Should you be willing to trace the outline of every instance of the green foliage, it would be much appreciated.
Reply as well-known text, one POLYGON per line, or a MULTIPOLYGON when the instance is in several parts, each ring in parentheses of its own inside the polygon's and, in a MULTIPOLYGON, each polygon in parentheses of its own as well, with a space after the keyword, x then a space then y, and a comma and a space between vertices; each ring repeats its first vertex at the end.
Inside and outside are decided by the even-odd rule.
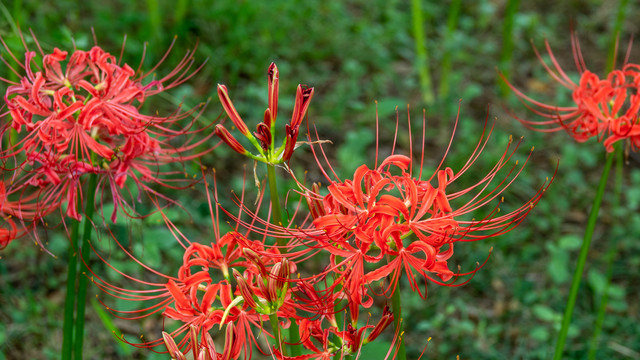
MULTIPOLYGON (((177 34, 175 47, 162 69, 169 69, 198 41, 197 60, 209 59, 198 75, 165 98, 148 105, 150 109, 173 107, 183 101, 187 107, 212 99, 198 126, 207 125, 222 113, 215 92, 216 83, 228 84, 237 109, 253 130, 267 106, 266 68, 274 60, 280 68, 280 115, 276 125, 281 132, 293 106, 295 88, 299 82, 317 88, 307 117, 323 139, 333 141, 325 147, 337 174, 350 176, 360 164, 373 165, 375 99, 380 120, 381 154, 389 154, 398 107, 402 135, 396 148, 407 154, 406 104, 410 104, 414 130, 414 152, 420 149, 421 95, 409 3, 396 1, 209 1, 195 0, 134 2, 121 0, 96 2, 16 0, 0 3, 0 35, 15 52, 22 49, 15 22, 26 35, 31 28, 45 49, 78 47, 86 49, 93 44, 92 27, 99 44, 118 55, 125 33, 127 37, 124 60, 137 64, 148 41, 144 68, 156 63, 177 34)), ((565 133, 543 134, 530 132, 504 113, 495 80, 500 58, 505 2, 487 1, 463 2, 454 29, 445 22, 449 16, 448 2, 422 2, 430 74, 435 87, 442 89, 440 64, 447 64, 445 95, 427 109, 425 172, 435 169, 448 143, 460 99, 460 123, 445 165, 459 170, 477 143, 490 103, 489 120, 497 116, 491 142, 462 181, 474 181, 493 167, 510 135, 527 137, 513 159, 524 161, 531 146, 537 147, 524 172, 505 194, 505 210, 529 198, 546 176, 552 175, 559 157, 561 166, 553 186, 521 226, 509 233, 484 242, 457 245, 455 263, 469 272, 493 250, 487 263, 467 285, 451 289, 429 284, 427 300, 403 292, 403 308, 409 358, 418 358, 430 336, 425 358, 518 359, 544 359, 549 358, 573 271, 582 232, 604 158, 600 143, 575 144, 565 133)), ((0 253, 0 358, 52 359, 59 357, 66 235, 63 225, 41 232, 54 259, 24 239, 0 253)), ((621 235, 620 252, 615 263, 599 358, 623 358, 620 349, 640 344, 640 324, 636 298, 640 261, 640 173, 637 155, 631 154, 624 172, 623 220, 610 230, 613 211, 606 197, 569 337, 589 339, 606 268, 601 256, 606 252, 609 233, 621 235)), ((550 6, 548 1, 522 2, 510 25, 513 45, 507 60, 513 82, 523 89, 541 89, 539 100, 566 105, 571 94, 559 90, 531 51, 530 38, 540 50, 546 36, 569 77, 576 75, 570 48, 570 19, 574 19, 588 67, 603 70, 610 39, 608 22, 615 10, 582 0, 550 6)), ((109 231, 101 227, 93 239, 112 266, 137 277, 145 271, 122 255, 111 241, 112 234, 147 263, 165 273, 177 272, 181 259, 179 247, 157 212, 140 223, 120 215, 109 231)), ((162 325, 159 317, 132 323, 88 310, 86 358, 118 358, 126 355, 105 326, 124 334, 128 341, 159 338, 162 325)), ((170 193, 191 215, 174 205, 163 209, 164 213, 192 239, 203 242, 213 240, 203 184, 193 190, 170 193)), ((227 195, 246 186, 249 205, 255 197, 252 165, 222 146, 201 160, 204 165, 217 171, 218 188, 227 195)), ((302 147, 294 156, 292 166, 310 168, 310 181, 321 181, 309 151, 302 147)), ((392 334, 363 348, 363 360, 386 353, 392 334)), ((586 355, 586 342, 577 341, 566 358, 581 359, 586 355)), ((533 116, 511 97, 505 104, 519 116, 533 116)), ((133 358, 167 358, 143 349, 130 348, 133 358)), ((622 39, 634 29, 632 22, 622 25, 622 39)), ((631 3, 627 19, 637 19, 638 9, 631 3)), ((14 78, 5 66, 0 62, 0 77, 14 78)), ((199 173, 199 163, 186 168, 191 175, 199 173)), ((109 304, 115 308, 129 306, 123 299, 109 304)), ((221 199, 223 205, 233 209, 233 198, 221 199)), ((136 204, 143 213, 153 208, 148 204, 136 204)), ((283 193, 293 182, 279 181, 283 193)), ((96 287, 89 287, 90 296, 101 293, 96 287)), ((106 204, 103 212, 108 219, 111 209, 106 204)))

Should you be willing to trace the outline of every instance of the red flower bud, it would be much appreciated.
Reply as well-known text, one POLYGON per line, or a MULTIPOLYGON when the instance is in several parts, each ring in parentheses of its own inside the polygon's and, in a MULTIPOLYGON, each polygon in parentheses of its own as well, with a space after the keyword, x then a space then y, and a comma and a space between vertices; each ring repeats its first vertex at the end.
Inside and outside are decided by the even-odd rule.
POLYGON ((271 129, 275 123, 277 115, 278 103, 279 74, 277 67, 274 62, 270 64, 268 71, 268 108, 270 111, 269 121, 265 118, 265 124, 271 129))
POLYGON ((233 275, 236 280, 237 284, 237 288, 244 299, 244 301, 250 308, 255 309, 257 306, 257 304, 253 298, 253 293, 249 287, 249 285, 246 279, 236 269, 232 269, 233 275))
POLYGON ((219 84, 217 88, 218 95, 221 102, 227 114, 231 120, 241 133, 246 136, 250 136, 250 133, 246 125, 239 115, 231 101, 231 100, 228 94, 226 86, 219 84))
POLYGON ((314 88, 309 88, 305 86, 298 85, 296 94, 296 98, 293 113, 292 118, 290 123, 293 128, 297 129, 301 123, 303 118, 305 115, 314 92, 314 88))
MULTIPOLYGON (((271 144, 272 137, 271 132, 268 126, 264 123, 258 123, 256 132, 254 132, 254 136, 260 141, 261 146, 264 151, 268 151, 271 144)), ((269 111, 267 110, 265 113, 265 119, 266 121, 266 116, 269 111)))
POLYGON ((383 314, 379 322, 375 326, 371 333, 367 336, 366 343, 370 342, 376 339, 381 333, 383 331, 392 323, 394 318, 393 313, 389 310, 389 306, 386 304, 383 310, 383 314))
POLYGON ((245 247, 242 251, 246 259, 250 261, 257 266, 259 271, 262 276, 267 276, 268 272, 262 260, 258 254, 252 250, 245 247))
POLYGON ((239 153, 244 155, 248 152, 229 132, 222 124, 216 124, 216 133, 230 148, 239 153))

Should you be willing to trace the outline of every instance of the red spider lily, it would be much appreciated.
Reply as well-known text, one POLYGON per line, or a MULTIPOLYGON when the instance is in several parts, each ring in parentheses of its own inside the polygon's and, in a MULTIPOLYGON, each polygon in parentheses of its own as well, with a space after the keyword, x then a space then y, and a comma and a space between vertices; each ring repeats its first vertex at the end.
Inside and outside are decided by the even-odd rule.
MULTIPOLYGON (((151 301, 153 305, 137 310, 119 310, 108 308, 115 316, 125 319, 137 319, 158 313, 178 323, 178 327, 169 333, 180 349, 191 349, 196 345, 185 333, 192 327, 202 334, 227 325, 227 340, 240 350, 226 354, 232 358, 237 358, 239 352, 243 351, 246 358, 251 358, 254 347, 267 356, 266 351, 259 348, 256 334, 270 338, 274 337, 262 325, 269 322, 269 315, 274 314, 282 318, 286 327, 289 317, 296 316, 286 278, 296 268, 280 256, 276 249, 266 249, 261 241, 247 239, 251 235, 232 231, 221 236, 219 232, 217 206, 214 211, 209 194, 206 195, 209 203, 215 240, 209 245, 192 242, 159 210, 168 228, 184 249, 183 263, 177 272, 177 276, 165 275, 166 271, 158 271, 146 265, 118 242, 119 247, 134 261, 161 280, 154 282, 136 278, 126 274, 110 264, 102 255, 97 254, 110 268, 127 279, 147 288, 146 290, 124 288, 113 284, 92 272, 94 281, 102 291, 114 297, 131 301, 151 301)), ((131 345, 142 347, 153 347, 163 344, 161 339, 131 345)), ((231 350, 225 344, 225 353, 231 350)))
MULTIPOLYGON (((300 184, 310 209, 312 221, 297 228, 284 228, 262 223, 266 234, 291 238, 287 256, 300 257, 305 253, 321 251, 330 253, 330 264, 325 271, 310 278, 325 276, 331 272, 337 275, 332 289, 342 287, 348 298, 350 306, 367 305, 371 304, 364 287, 390 276, 389 286, 382 291, 387 295, 392 293, 401 274, 405 272, 412 289, 419 291, 422 297, 427 296, 419 290, 416 278, 419 276, 439 284, 455 285, 448 280, 464 275, 472 275, 478 269, 466 274, 453 274, 446 261, 452 257, 455 243, 480 240, 507 233, 521 223, 537 203, 552 181, 545 181, 531 198, 513 211, 502 213, 499 207, 503 193, 521 173, 528 160, 521 164, 509 164, 520 143, 511 140, 489 173, 477 179, 473 185, 456 190, 457 182, 479 157, 489 141, 492 130, 485 127, 477 146, 465 164, 458 170, 443 168, 444 158, 430 177, 424 179, 424 131, 422 142, 422 152, 419 163, 414 163, 411 149, 407 157, 394 151, 378 165, 378 152, 373 169, 362 164, 355 172, 352 178, 340 180, 328 162, 322 145, 311 147, 322 172, 329 182, 327 195, 322 195, 316 187, 307 188, 300 184), (478 219, 468 218, 481 211, 485 213, 478 219), (323 167, 321 159, 327 160, 328 168, 323 167)), ((258 232, 257 226, 242 224, 258 232)), ((452 136, 445 157, 454 141, 452 136)))
MULTIPOLYGON (((9 120, 1 133, 9 138, 10 127, 18 132, 19 138, 0 153, 1 158, 20 156, 25 160, 17 165, 28 175, 23 180, 39 188, 53 198, 66 198, 61 203, 67 206, 66 215, 80 220, 76 199, 77 189, 82 187, 84 173, 98 174, 101 188, 112 195, 114 209, 111 219, 115 221, 118 208, 134 209, 123 194, 132 193, 126 187, 126 180, 130 177, 141 191, 155 193, 149 183, 175 188, 174 182, 185 180, 177 178, 182 172, 159 170, 163 165, 191 160, 211 150, 193 151, 213 136, 213 132, 205 136, 195 137, 198 133, 206 129, 190 129, 204 108, 182 111, 182 106, 166 117, 142 114, 141 108, 147 98, 182 84, 201 68, 192 69, 194 61, 194 51, 189 51, 174 69, 162 77, 151 76, 170 53, 173 43, 159 63, 146 73, 141 71, 144 54, 137 71, 96 45, 88 51, 76 49, 71 53, 56 48, 52 53, 44 53, 37 40, 33 37, 43 61, 37 62, 37 53, 28 49, 23 38, 25 54, 23 63, 14 55, 4 41, 0 39, 17 68, 3 59, 6 66, 21 79, 16 82, 4 78, 0 79, 9 84, 4 97, 8 111, 0 115, 9 120)), ((48 198, 43 203, 49 205, 48 198)))
POLYGON ((235 126, 254 146, 258 150, 258 155, 251 154, 221 123, 216 126, 216 131, 219 137, 230 147, 235 151, 256 160, 272 164, 277 164, 289 161, 296 147, 296 142, 299 132, 299 128, 306 113, 315 89, 301 85, 297 86, 295 103, 291 120, 285 127, 285 138, 281 146, 276 149, 275 142, 275 131, 274 126, 276 121, 278 106, 279 73, 276 65, 272 63, 268 70, 268 107, 264 114, 264 121, 258 124, 255 133, 251 133, 232 103, 225 85, 218 85, 218 96, 227 114, 235 126))
POLYGON ((509 161, 519 146, 511 141, 490 172, 469 187, 454 191, 455 183, 478 159, 489 140, 493 128, 487 132, 485 127, 478 144, 465 165, 458 171, 442 167, 444 160, 427 180, 423 180, 424 138, 420 163, 415 171, 411 151, 408 156, 393 153, 372 169, 363 165, 356 170, 352 179, 334 180, 322 169, 329 182, 329 194, 323 196, 307 188, 305 196, 317 212, 314 216, 313 226, 316 230, 307 234, 317 246, 331 253, 331 268, 344 279, 343 285, 354 301, 360 301, 361 287, 390 276, 391 280, 385 293, 392 292, 403 269, 412 287, 418 290, 416 274, 442 285, 455 275, 448 267, 447 260, 453 255, 454 243, 479 240, 499 235, 511 230, 521 223, 538 201, 551 182, 544 183, 530 200, 511 212, 500 214, 500 208, 488 204, 496 201, 521 172, 527 161, 518 169, 518 162, 509 166, 509 161), (465 215, 474 213, 487 206, 492 206, 480 220, 465 220, 465 215), (431 183, 437 178, 437 186, 431 183), (366 264, 376 264, 373 268, 366 264), (465 196, 469 200, 461 200, 465 196))
POLYGON ((608 152, 613 151, 613 144, 618 141, 627 139, 635 150, 640 144, 640 123, 638 123, 638 113, 640 109, 640 65, 627 63, 631 47, 631 42, 622 68, 613 70, 602 79, 597 75, 587 69, 582 54, 577 36, 573 32, 571 38, 574 61, 580 76, 579 82, 575 82, 563 71, 546 40, 545 45, 552 64, 547 64, 534 46, 534 52, 552 78, 561 85, 572 91, 573 106, 559 106, 542 103, 526 95, 515 87, 501 74, 502 78, 526 106, 537 115, 544 117, 547 120, 526 120, 513 115, 526 126, 534 130, 544 132, 567 131, 577 142, 583 142, 593 137, 602 142, 608 152))

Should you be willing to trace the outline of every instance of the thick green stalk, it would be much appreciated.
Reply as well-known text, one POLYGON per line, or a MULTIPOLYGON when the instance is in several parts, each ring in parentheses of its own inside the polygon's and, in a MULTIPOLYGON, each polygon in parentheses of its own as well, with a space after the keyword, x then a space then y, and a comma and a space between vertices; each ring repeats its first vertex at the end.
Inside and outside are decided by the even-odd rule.
POLYGON ((402 318, 400 290, 400 279, 398 279, 394 292, 392 296, 392 310, 394 318, 394 322, 395 330, 398 334, 397 345, 398 350, 396 358, 398 360, 406 360, 406 352, 404 338, 403 320, 402 318))
MULTIPOLYGON (((88 265, 90 254, 90 248, 89 243, 93 228, 93 224, 92 220, 95 202, 95 195, 97 183, 97 174, 93 173, 90 175, 83 223, 83 230, 81 254, 81 258, 77 258, 80 269, 84 269, 86 262, 88 265)), ((76 311, 74 352, 74 359, 78 360, 82 360, 83 351, 84 329, 86 301, 86 295, 87 291, 88 279, 86 272, 82 271, 78 279, 78 287, 76 311)))
MULTIPOLYGON (((282 216, 279 198, 276 178, 275 173, 275 166, 267 163, 268 179, 270 193, 272 220, 275 225, 284 225, 282 220, 282 216)), ((278 246, 284 246, 284 239, 277 239, 278 246)), ((284 249, 280 249, 281 251, 284 249)))
POLYGON ((421 5, 421 0, 412 0, 411 3, 413 32, 416 51, 416 63, 415 63, 419 76, 421 91, 426 105, 432 104, 434 100, 430 73, 428 65, 428 56, 424 33, 424 26, 423 13, 421 5))
MULTIPOLYGON (((278 192, 277 183, 275 172, 275 166, 267 163, 268 180, 270 192, 271 208, 272 220, 275 225, 284 225, 282 215, 278 192)), ((301 355, 302 351, 300 341, 299 328, 295 321, 292 321, 289 330, 289 340, 291 351, 291 355, 294 356, 301 355)), ((286 253, 286 240, 282 238, 277 238, 276 241, 282 253, 286 253)))
MULTIPOLYGON (((514 21, 519 5, 519 0, 508 0, 505 10, 503 23, 502 46, 499 62, 500 69, 505 78, 509 78, 512 57, 514 45, 513 42, 513 35, 514 21)), ((509 94, 510 90, 507 84, 498 77, 498 83, 503 97, 505 97, 509 94)))
POLYGON ((554 360, 558 360, 562 359, 563 352, 573 311, 575 304, 587 257, 590 245, 597 222, 597 218, 606 187, 608 177, 615 155, 612 153, 607 155, 607 160, 598 186, 597 191, 589 217, 575 272, 573 278, 560 332, 557 342, 554 356, 554 360))
POLYGON ((78 252, 78 231, 80 222, 74 219, 72 222, 70 243, 69 243, 67 271, 67 284, 64 309, 63 334, 61 360, 70 360, 71 358, 73 346, 73 325, 75 304, 77 264, 78 252))
MULTIPOLYGON (((446 50, 444 52, 440 69, 440 78, 439 91, 438 95, 441 100, 447 97, 449 90, 449 76, 451 69, 451 51, 446 50)), ((458 19, 461 8, 462 0, 452 0, 451 4, 449 7, 449 16, 448 16, 446 32, 444 38, 444 43, 447 44, 452 37, 458 23, 458 19)))
POLYGON ((162 18, 161 14, 160 5, 157 0, 147 0, 146 2, 147 8, 147 12, 149 19, 148 23, 153 35, 160 38, 162 31, 162 18))
POLYGON ((276 344, 276 348, 280 349, 282 355, 286 355, 286 347, 282 338, 281 335, 279 324, 278 317, 276 314, 272 314, 268 316, 270 317, 269 318, 276 344))

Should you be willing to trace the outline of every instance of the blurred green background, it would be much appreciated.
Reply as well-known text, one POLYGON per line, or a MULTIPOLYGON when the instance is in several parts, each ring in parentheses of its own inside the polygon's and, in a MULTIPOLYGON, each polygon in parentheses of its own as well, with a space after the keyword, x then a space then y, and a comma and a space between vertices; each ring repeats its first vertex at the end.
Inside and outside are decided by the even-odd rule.
MULTIPOLYGON (((536 148, 522 176, 506 191, 504 210, 517 207, 532 196, 545 177, 552 175, 558 158, 561 164, 555 183, 521 226, 506 235, 480 242, 458 245, 451 264, 470 271, 494 249, 486 266, 465 287, 447 288, 430 285, 427 300, 406 293, 404 307, 409 358, 417 358, 427 343, 424 359, 543 359, 551 357, 588 212, 604 161, 604 147, 592 141, 576 145, 568 135, 533 133, 505 114, 504 106, 524 117, 534 117, 511 95, 502 95, 496 68, 503 70, 515 84, 533 97, 566 106, 570 98, 558 88, 535 57, 530 40, 540 49, 547 38, 567 73, 576 76, 570 45, 570 22, 574 22, 589 70, 602 74, 611 42, 617 1, 576 0, 563 2, 543 0, 522 2, 495 0, 452 2, 394 0, 224 1, 35 1, 0 1, 0 35, 17 54, 21 51, 18 27, 27 35, 31 29, 46 52, 56 47, 88 49, 93 43, 92 28, 101 47, 118 55, 126 34, 125 60, 137 65, 146 42, 146 68, 157 62, 176 35, 175 47, 159 73, 177 63, 186 50, 197 46, 197 59, 208 62, 192 80, 148 107, 184 102, 192 106, 212 98, 200 125, 213 121, 222 111, 215 92, 216 83, 226 84, 236 107, 251 129, 261 119, 266 105, 266 69, 275 60, 280 70, 280 126, 288 119, 298 82, 316 88, 308 115, 323 139, 330 139, 329 156, 337 173, 349 176, 360 163, 372 164, 377 99, 383 153, 392 137, 397 107, 403 120, 409 103, 418 135, 423 107, 427 110, 427 170, 436 166, 444 152, 460 105, 460 124, 446 163, 455 170, 461 167, 474 149, 487 116, 497 122, 492 141, 463 181, 471 182, 489 171, 502 152, 510 135, 526 137, 516 159, 525 160, 532 145, 536 148), (417 28, 413 26, 418 3, 421 7, 417 28)), ((608 198, 604 202, 569 336, 567 359, 585 359, 606 274, 604 255, 610 238, 620 237, 598 359, 640 359, 640 322, 638 294, 640 283, 640 187, 639 156, 631 153, 623 169, 623 205, 614 211, 608 198)), ((17 241, 0 254, 0 359, 54 359, 59 357, 64 295, 66 242, 62 228, 47 231, 48 247, 59 258, 53 258, 28 241, 17 241)), ((160 337, 161 320, 125 321, 101 315, 99 306, 88 309, 86 358, 169 358, 117 342, 108 328, 109 323, 133 343, 144 333, 146 340, 160 337)), ((176 272, 182 256, 156 216, 141 223, 121 218, 113 229, 132 249, 138 250, 145 262, 168 273, 176 272)), ((194 193, 173 193, 193 214, 193 218, 175 210, 174 223, 205 242, 211 227, 202 188, 194 193), (189 200, 201 195, 202 203, 189 200)), ((221 146, 203 159, 204 165, 217 167, 219 189, 241 189, 243 169, 238 155, 221 146)), ((621 36, 623 42, 637 31, 640 8, 631 3, 625 10, 621 36)), ((308 151, 298 151, 291 165, 296 169, 310 169, 309 180, 321 180, 308 151)), ((143 276, 144 271, 112 251, 111 262, 124 271, 143 276)), ((401 130, 400 149, 408 149, 406 126, 401 130)), ((369 345, 380 354, 386 343, 369 345)), ((0 63, 0 76, 6 76, 7 67, 0 63)), ((632 51, 631 62, 638 58, 638 47, 632 51)), ((94 286, 89 294, 100 294, 94 286)))

